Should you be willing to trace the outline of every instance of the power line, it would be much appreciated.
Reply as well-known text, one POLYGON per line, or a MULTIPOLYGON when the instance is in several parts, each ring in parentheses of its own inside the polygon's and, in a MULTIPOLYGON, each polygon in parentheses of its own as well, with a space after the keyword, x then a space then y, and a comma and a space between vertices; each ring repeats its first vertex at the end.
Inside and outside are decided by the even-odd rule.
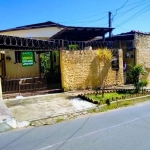
POLYGON ((127 13, 132 10, 138 7, 140 7, 144 5, 150 1, 148 0, 147 2, 143 3, 145 1, 143 1, 134 7, 133 7, 130 9, 126 11, 119 13, 122 14, 118 16, 115 20, 119 18, 127 13))
MULTIPOLYGON (((71 23, 78 23, 78 22, 76 22, 77 20, 83 20, 84 19, 90 18, 95 16, 99 16, 100 14, 92 15, 93 16, 83 17, 84 18, 74 19, 74 20, 71 20, 69 22, 71 22, 71 23)), ((68 23, 68 21, 64 21, 59 23, 68 23)), ((105 13, 102 13, 102 14, 105 14, 105 13)), ((80 22, 79 23, 80 23, 80 22)))
MULTIPOLYGON (((123 29, 125 31, 129 31, 129 30, 119 26, 119 28, 123 29)), ((116 25, 115 23, 114 25, 116 25)))
MULTIPOLYGON (((96 21, 95 22, 100 20, 105 19, 105 17, 107 17, 107 15, 103 16, 102 18, 99 19, 96 19, 96 20, 90 20, 90 21, 75 22, 75 23, 86 23, 82 25, 86 25, 96 21)), ((142 4, 140 3, 141 2, 143 3, 143 0, 141 0, 135 3, 133 3, 125 6, 126 3, 128 2, 126 1, 126 3, 124 3, 124 5, 123 5, 119 8, 119 10, 124 7, 131 6, 131 5, 136 4, 138 3, 139 6, 139 3, 142 4)), ((107 25, 107 23, 103 25, 107 25)), ((130 10, 125 11, 126 12, 130 10)), ((119 13, 119 14, 122 14, 122 13, 119 13)), ((146 3, 144 3, 145 5, 146 3)), ((136 5, 137 8, 137 5, 136 5)), ((107 13, 109 13, 107 12, 107 13)), ((107 19, 107 18, 106 18, 107 19)))
POLYGON ((77 23, 86 23, 87 22, 87 24, 92 23, 90 22, 95 22, 101 20, 106 19, 107 15, 106 15, 101 18, 94 20, 89 21, 76 22, 77 23))
MULTIPOLYGON (((85 19, 90 18, 96 16, 97 16, 108 13, 108 11, 106 12, 104 12, 100 14, 91 15, 91 16, 84 17, 77 19, 75 19, 67 21, 59 22, 60 23, 83 23, 81 22, 76 22, 76 21, 85 19)), ((125 6, 122 5, 119 9, 120 11, 121 7, 123 8, 124 6, 124 8, 141 2, 144 0, 141 0, 127 5, 126 6, 124 5, 125 6)), ((116 11, 116 9, 111 9, 113 10, 109 10, 112 12, 116 11)), ((89 21, 85 21, 83 22, 87 22, 89 21)), ((129 0, 125 1, 127 2, 129 0)), ((92 19, 91 22, 93 21, 92 19)), ((125 3, 124 2, 124 4, 125 4, 125 3)), ((97 18, 97 20, 98 20, 98 19, 97 18)))
MULTIPOLYGON (((141 0, 139 1, 125 6, 125 4, 129 1, 127 0, 121 7, 117 9, 117 11, 121 9, 132 5, 137 4, 135 7, 133 7, 130 9, 124 12, 118 13, 119 14, 123 14, 121 15, 117 18, 117 19, 122 16, 126 14, 128 12, 138 7, 146 4, 147 3, 149 2, 145 2, 144 4, 141 4, 145 1, 141 0)), ((108 19, 107 16, 107 15, 104 16, 98 19, 88 21, 74 22, 77 23, 85 23, 82 25, 86 25, 100 20, 107 19, 108 19)), ((128 22, 133 18, 130 18, 135 16, 135 18, 137 14, 134 14, 134 15, 124 21, 118 25, 117 26, 116 28, 121 26, 123 23, 127 21, 128 22)), ((104 25, 108 25, 106 24, 108 23, 104 24, 104 25)), ((147 7, 146 5, 145 9, 147 7)), ((141 11, 144 9, 140 10, 141 11)), ((95 16, 94 14, 93 16, 95 16)))
POLYGON ((126 1, 120 8, 116 9, 116 12, 112 19, 112 21, 117 14, 118 10, 122 9, 127 3, 129 0, 126 0, 126 1))
MULTIPOLYGON (((123 15, 121 15, 115 19, 117 19, 124 15, 128 12, 136 8, 141 6, 147 4, 149 1, 146 2, 144 3, 144 1, 140 1, 141 3, 139 3, 138 4, 130 9, 129 9, 126 11, 125 12, 119 13, 123 15), (122 13, 123 13, 123 14, 122 13)), ((148 7, 150 5, 148 5, 142 9, 142 10, 148 7)), ((107 25, 108 23, 103 24, 104 26, 107 25)), ((136 14, 134 14, 136 17, 137 13, 136 14)), ((127 19, 128 20, 129 18, 127 19)), ((141 11, 141 10, 140 10, 141 11)), ((131 16, 132 17, 132 16, 131 16)))
POLYGON ((88 23, 82 22, 86 24, 83 25, 86 25, 100 20, 106 19, 107 16, 105 16, 99 19, 88 21, 86 22, 88 23))
POLYGON ((139 11, 138 12, 116 26, 116 28, 119 27, 124 24, 134 19, 137 17, 148 11, 148 10, 150 10, 150 7, 149 6, 150 6, 150 4, 145 7, 139 11), (148 7, 148 9, 146 9, 148 7), (146 10, 145 9, 146 9, 146 10), (145 10, 145 11, 144 11, 145 10))

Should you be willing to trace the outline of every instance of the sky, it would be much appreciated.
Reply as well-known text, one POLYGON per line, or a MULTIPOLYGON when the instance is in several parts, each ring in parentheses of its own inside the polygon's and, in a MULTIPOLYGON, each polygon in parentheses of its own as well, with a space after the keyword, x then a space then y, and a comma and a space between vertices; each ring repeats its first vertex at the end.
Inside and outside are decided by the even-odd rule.
POLYGON ((0 0, 0 11, 1 9, 0 18, 1 18, 0 25, 0 30, 12 28, 20 26, 27 25, 49 21, 51 21, 65 25, 71 26, 96 27, 108 27, 108 12, 110 11, 112 14, 111 18, 112 20, 112 27, 115 28, 112 35, 114 35, 133 30, 144 32, 150 32, 150 26, 149 28, 150 22, 150 0, 0 0))

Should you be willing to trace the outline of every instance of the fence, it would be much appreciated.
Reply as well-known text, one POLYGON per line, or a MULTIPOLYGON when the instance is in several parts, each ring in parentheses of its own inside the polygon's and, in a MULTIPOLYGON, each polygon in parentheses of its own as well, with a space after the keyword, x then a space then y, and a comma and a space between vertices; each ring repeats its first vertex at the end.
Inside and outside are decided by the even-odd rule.
POLYGON ((0 48, 5 50, 8 49, 12 49, 15 51, 22 51, 31 49, 33 51, 43 51, 62 50, 83 50, 88 48, 86 47, 92 47, 92 49, 105 48, 103 47, 110 49, 123 49, 127 48, 129 49, 134 48, 134 42, 133 40, 129 40, 111 41, 102 41, 98 40, 86 41, 75 41, 61 40, 63 39, 57 40, 52 40, 42 39, 44 40, 39 39, 23 38, 19 37, 7 36, 0 35, 0 48))

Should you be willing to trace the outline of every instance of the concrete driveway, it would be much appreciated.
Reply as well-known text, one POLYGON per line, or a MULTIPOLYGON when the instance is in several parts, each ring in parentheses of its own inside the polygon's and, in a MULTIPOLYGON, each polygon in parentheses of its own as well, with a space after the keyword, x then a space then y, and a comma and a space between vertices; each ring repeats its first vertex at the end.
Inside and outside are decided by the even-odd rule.
POLYGON ((56 116, 61 114, 74 113, 81 110, 93 107, 95 106, 94 104, 84 101, 78 98, 75 98, 75 95, 71 93, 59 93, 55 94, 39 95, 36 96, 24 97, 20 99, 12 99, 4 100, 5 103, 17 121, 28 121, 37 120, 41 118, 47 118, 52 116, 56 116))

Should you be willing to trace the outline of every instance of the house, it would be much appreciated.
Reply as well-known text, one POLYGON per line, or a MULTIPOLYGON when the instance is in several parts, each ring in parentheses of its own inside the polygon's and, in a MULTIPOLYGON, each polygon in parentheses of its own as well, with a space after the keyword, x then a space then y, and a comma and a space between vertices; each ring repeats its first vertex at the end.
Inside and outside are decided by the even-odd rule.
MULTIPOLYGON (((131 68, 127 65, 131 63, 138 64, 142 64, 144 67, 147 73, 145 74, 144 78, 148 80, 150 85, 150 33, 148 32, 141 32, 132 30, 131 32, 122 33, 117 35, 114 35, 111 40, 114 41, 120 41, 120 43, 119 47, 123 49, 123 61, 126 62, 127 66, 126 71, 127 71, 131 68), (126 41, 126 44, 124 44, 124 41, 126 41)), ((127 80, 127 83, 131 83, 131 82, 127 80)))

